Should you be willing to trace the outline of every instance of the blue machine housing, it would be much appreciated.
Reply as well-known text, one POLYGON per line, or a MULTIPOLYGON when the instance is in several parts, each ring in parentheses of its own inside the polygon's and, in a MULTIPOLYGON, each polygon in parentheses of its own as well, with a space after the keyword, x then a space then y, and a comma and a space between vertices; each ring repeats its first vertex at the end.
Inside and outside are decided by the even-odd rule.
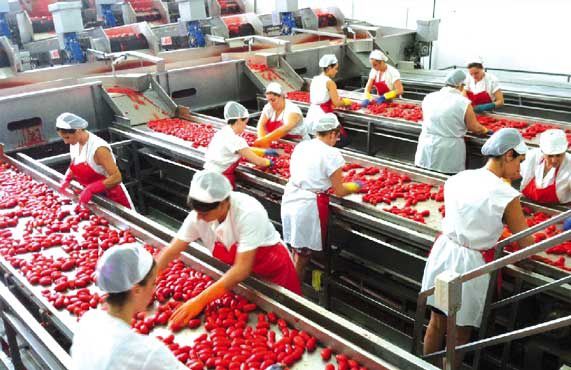
POLYGON ((64 48, 67 54, 68 62, 72 64, 83 63, 85 62, 85 56, 77 38, 77 34, 74 32, 70 32, 68 33, 64 33, 64 43, 65 47, 64 48))

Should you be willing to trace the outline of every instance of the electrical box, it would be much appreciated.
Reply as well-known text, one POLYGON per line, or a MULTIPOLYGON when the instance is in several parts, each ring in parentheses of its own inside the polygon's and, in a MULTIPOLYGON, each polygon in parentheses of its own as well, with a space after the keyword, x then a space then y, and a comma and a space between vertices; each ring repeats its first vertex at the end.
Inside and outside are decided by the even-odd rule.
POLYGON ((177 0, 178 7, 181 21, 195 21, 207 18, 206 11, 204 0, 177 0))
POLYGON ((294 12, 298 10, 298 0, 275 0, 275 10, 277 13, 288 12, 294 12))
POLYGON ((417 20, 417 40, 427 42, 435 42, 438 38, 438 34, 440 19, 436 19, 417 20))
POLYGON ((53 3, 48 6, 48 10, 52 13, 54 26, 56 33, 59 34, 74 32, 80 32, 84 30, 81 10, 82 8, 81 2, 77 1, 78 2, 59 2, 53 3))

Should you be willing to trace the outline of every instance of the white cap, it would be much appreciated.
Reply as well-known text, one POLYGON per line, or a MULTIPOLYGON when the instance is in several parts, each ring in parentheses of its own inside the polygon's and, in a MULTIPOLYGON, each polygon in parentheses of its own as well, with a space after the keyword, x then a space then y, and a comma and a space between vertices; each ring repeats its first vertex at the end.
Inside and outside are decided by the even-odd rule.
POLYGON ((385 63, 388 59, 385 54, 381 51, 377 49, 376 49, 372 51, 369 56, 369 59, 372 59, 380 61, 385 61, 385 63))
POLYGON ((466 75, 464 71, 457 69, 448 74, 446 77, 445 84, 448 86, 452 86, 456 87, 460 86, 465 83, 466 75))
POLYGON ((484 144, 481 149, 481 153, 486 156, 500 156, 512 149, 516 151, 519 155, 524 154, 529 150, 523 138, 518 130, 514 128, 502 128, 493 134, 484 144))
POLYGON ((188 197, 203 203, 214 203, 219 202, 227 198, 230 194, 232 190, 232 187, 228 179, 223 175, 217 172, 203 170, 195 174, 192 179, 188 197))
POLYGON ((473 56, 468 59, 467 60, 466 65, 469 65, 474 63, 478 63, 483 65, 483 58, 480 56, 473 56))
POLYGON ((279 83, 275 82, 272 82, 267 85, 265 93, 272 93, 278 95, 283 95, 283 91, 282 87, 279 83))
POLYGON ((69 130, 72 129, 84 129, 88 127, 88 122, 84 119, 72 113, 67 112, 59 115, 56 120, 56 128, 69 130))
POLYGON ((248 110, 244 106, 237 102, 233 101, 226 102, 224 109, 224 119, 227 121, 233 119, 244 119, 249 117, 248 110))
POLYGON ((323 55, 319 61, 319 67, 324 68, 334 65, 338 63, 338 61, 337 57, 333 54, 325 54, 327 55, 323 55))
POLYGON ((153 262, 153 256, 144 248, 138 244, 134 243, 130 243, 110 248, 106 251, 98 261, 96 269, 96 283, 99 288, 108 293, 118 293, 127 291, 135 285, 143 280, 151 270, 153 262))
POLYGON ((332 113, 327 113, 322 116, 317 120, 313 126, 313 130, 315 133, 320 132, 324 132, 332 130, 338 127, 340 124, 336 115, 332 113))
POLYGON ((550 129, 543 132, 540 136, 540 140, 539 145, 542 152, 546 155, 557 155, 566 152, 568 147, 568 143, 566 135, 564 131, 559 129, 550 129))

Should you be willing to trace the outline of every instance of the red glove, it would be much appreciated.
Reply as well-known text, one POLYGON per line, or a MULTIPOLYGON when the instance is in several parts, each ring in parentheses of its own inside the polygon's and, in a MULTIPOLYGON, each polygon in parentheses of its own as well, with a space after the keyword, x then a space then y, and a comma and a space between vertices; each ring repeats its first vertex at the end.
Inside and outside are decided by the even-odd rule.
POLYGON ((85 188, 81 193, 79 198, 80 204, 87 204, 91 199, 93 195, 93 194, 100 193, 106 190, 106 186, 104 185, 103 180, 99 180, 99 181, 94 182, 85 187, 85 188))
POLYGON ((66 176, 60 186, 59 191, 62 194, 64 194, 69 186, 73 178, 73 172, 70 170, 68 170, 66 176))

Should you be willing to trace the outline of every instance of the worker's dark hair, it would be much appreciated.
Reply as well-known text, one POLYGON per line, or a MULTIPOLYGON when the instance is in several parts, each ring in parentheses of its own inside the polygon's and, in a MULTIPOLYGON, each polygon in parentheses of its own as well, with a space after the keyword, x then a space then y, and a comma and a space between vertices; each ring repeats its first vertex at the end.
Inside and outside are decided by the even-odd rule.
MULTIPOLYGON (((127 302, 130 293, 130 289, 124 292, 112 293, 108 293, 106 300, 108 304, 120 307, 124 306, 127 302)), ((156 263, 154 259, 153 259, 151 267, 149 271, 141 281, 135 285, 146 286, 153 272, 156 267, 156 263)))
POLYGON ((60 133, 67 134, 73 134, 78 130, 76 129, 70 129, 56 128, 56 131, 60 133))
POLYGON ((482 69, 484 68, 482 63, 474 62, 473 63, 469 63, 468 65, 468 69, 473 68, 477 68, 482 69))
POLYGON ((335 132, 337 135, 341 130, 341 126, 339 126, 334 129, 325 131, 318 131, 316 134, 319 136, 325 136, 333 132, 335 132))
POLYGON ((238 120, 239 119, 230 119, 226 121, 228 122, 227 123, 230 125, 234 125, 238 120))
POLYGON ((338 63, 332 63, 334 64, 330 64, 329 66, 323 68, 324 73, 325 72, 331 68, 335 67, 338 63))
POLYGON ((193 210, 194 210, 198 212, 207 212, 212 210, 218 207, 221 202, 207 203, 202 202, 197 200, 190 197, 188 197, 187 200, 187 206, 193 210))

